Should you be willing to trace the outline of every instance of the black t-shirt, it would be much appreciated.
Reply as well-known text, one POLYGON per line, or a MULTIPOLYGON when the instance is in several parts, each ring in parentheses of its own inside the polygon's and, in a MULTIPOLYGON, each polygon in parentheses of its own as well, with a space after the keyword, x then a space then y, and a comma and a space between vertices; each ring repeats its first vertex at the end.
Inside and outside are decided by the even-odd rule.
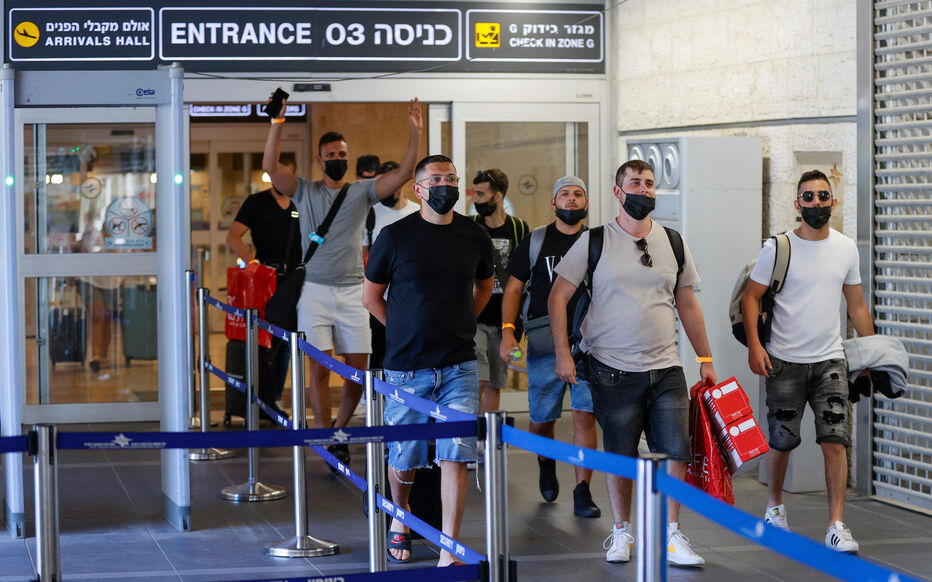
MULTIPOLYGON (((508 274, 523 282, 531 281, 530 302, 528 306, 528 319, 544 316, 548 313, 548 298, 556 275, 554 268, 580 236, 584 229, 580 229, 577 233, 570 235, 563 234, 556 227, 554 222, 547 226, 545 236, 535 265, 530 266, 530 249, 531 235, 525 238, 512 255, 507 268, 508 274)), ((568 317, 572 317, 579 292, 569 302, 567 309, 568 317)))
POLYGON ((476 329, 473 289, 475 280, 487 279, 493 275, 491 241, 483 229, 471 219, 454 212, 452 224, 436 225, 424 220, 419 213, 414 213, 384 228, 370 250, 365 275, 373 283, 389 285, 387 304, 385 368, 393 370, 413 370, 444 367, 475 359, 474 337, 476 329))
POLYGON ((492 240, 493 250, 494 278, 494 286, 492 295, 487 305, 479 315, 477 322, 498 327, 502 324, 501 313, 503 292, 508 280, 507 266, 510 258, 517 246, 529 233, 529 228, 526 222, 507 214, 505 223, 501 226, 496 228, 490 228, 485 225, 482 217, 476 217, 476 221, 488 232, 492 240))
POLYGON ((272 266, 284 263, 290 272, 301 263, 300 228, 298 222, 298 214, 294 203, 289 200, 289 206, 286 210, 281 208, 269 189, 249 196, 243 203, 234 220, 250 228, 252 240, 256 250, 256 259, 263 264, 272 266), (286 248, 291 236, 291 248, 286 248))

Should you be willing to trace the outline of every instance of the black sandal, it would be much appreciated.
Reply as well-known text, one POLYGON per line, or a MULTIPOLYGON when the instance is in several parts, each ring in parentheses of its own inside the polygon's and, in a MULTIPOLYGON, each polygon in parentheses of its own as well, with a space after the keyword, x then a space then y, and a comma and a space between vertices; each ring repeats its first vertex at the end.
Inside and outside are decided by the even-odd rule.
POLYGON ((410 561, 413 554, 411 551, 412 546, 410 533, 398 532, 390 531, 391 537, 388 541, 386 547, 387 559, 393 563, 406 563, 410 561), (406 559, 397 558, 388 550, 395 550, 408 551, 409 555, 406 559))

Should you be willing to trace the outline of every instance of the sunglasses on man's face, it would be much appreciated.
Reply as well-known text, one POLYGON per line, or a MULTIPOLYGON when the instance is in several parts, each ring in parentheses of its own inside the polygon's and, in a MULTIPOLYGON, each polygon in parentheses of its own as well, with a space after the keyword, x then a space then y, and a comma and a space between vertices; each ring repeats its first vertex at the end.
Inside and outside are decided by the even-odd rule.
POLYGON ((809 191, 805 191, 798 195, 798 197, 807 203, 811 203, 817 197, 820 202, 826 202, 832 199, 832 196, 831 192, 825 190, 821 190, 817 192, 809 191))
POLYGON ((652 258, 648 252, 648 244, 645 238, 641 238, 635 242, 637 249, 643 253, 640 259, 641 264, 649 268, 653 267, 652 266, 652 258))

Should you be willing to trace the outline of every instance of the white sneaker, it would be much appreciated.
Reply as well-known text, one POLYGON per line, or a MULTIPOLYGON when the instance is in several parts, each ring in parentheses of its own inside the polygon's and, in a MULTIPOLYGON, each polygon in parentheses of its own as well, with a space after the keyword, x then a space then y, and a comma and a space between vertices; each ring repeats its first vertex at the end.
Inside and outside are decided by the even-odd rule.
POLYGON ((705 564, 705 560, 693 551, 689 543, 689 539, 679 530, 679 526, 677 522, 670 522, 667 531, 668 536, 667 543, 667 558, 669 563, 679 566, 699 566, 705 564))
POLYGON ((764 519, 765 523, 772 525, 786 531, 791 531, 788 525, 786 509, 785 511, 785 505, 781 504, 777 506, 767 508, 764 515, 764 519))
POLYGON ((835 521, 827 530, 825 541, 826 546, 837 551, 851 553, 857 553, 859 550, 859 545, 854 539, 848 527, 842 521, 835 521))
POLYGON ((631 549, 634 540, 631 534, 631 528, 629 522, 623 522, 621 528, 614 527, 610 534, 603 543, 603 548, 607 549, 606 558, 607 562, 615 563, 626 562, 630 561, 631 553, 631 549))

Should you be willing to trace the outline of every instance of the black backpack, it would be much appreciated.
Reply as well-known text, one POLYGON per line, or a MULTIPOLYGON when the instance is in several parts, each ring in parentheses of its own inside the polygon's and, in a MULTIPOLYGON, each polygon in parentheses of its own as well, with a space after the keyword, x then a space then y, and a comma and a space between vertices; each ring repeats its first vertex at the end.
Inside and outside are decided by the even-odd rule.
MULTIPOLYGON (((588 312, 592 299, 593 275, 602 253, 604 238, 604 226, 599 226, 589 230, 588 249, 588 261, 587 270, 581 285, 584 289, 577 302, 569 331, 569 341, 574 361, 579 362, 583 355, 580 345, 582 339, 581 326, 588 312)), ((678 268, 674 290, 677 285, 685 264, 685 253, 681 235, 676 230, 663 226, 676 259, 678 268)))

